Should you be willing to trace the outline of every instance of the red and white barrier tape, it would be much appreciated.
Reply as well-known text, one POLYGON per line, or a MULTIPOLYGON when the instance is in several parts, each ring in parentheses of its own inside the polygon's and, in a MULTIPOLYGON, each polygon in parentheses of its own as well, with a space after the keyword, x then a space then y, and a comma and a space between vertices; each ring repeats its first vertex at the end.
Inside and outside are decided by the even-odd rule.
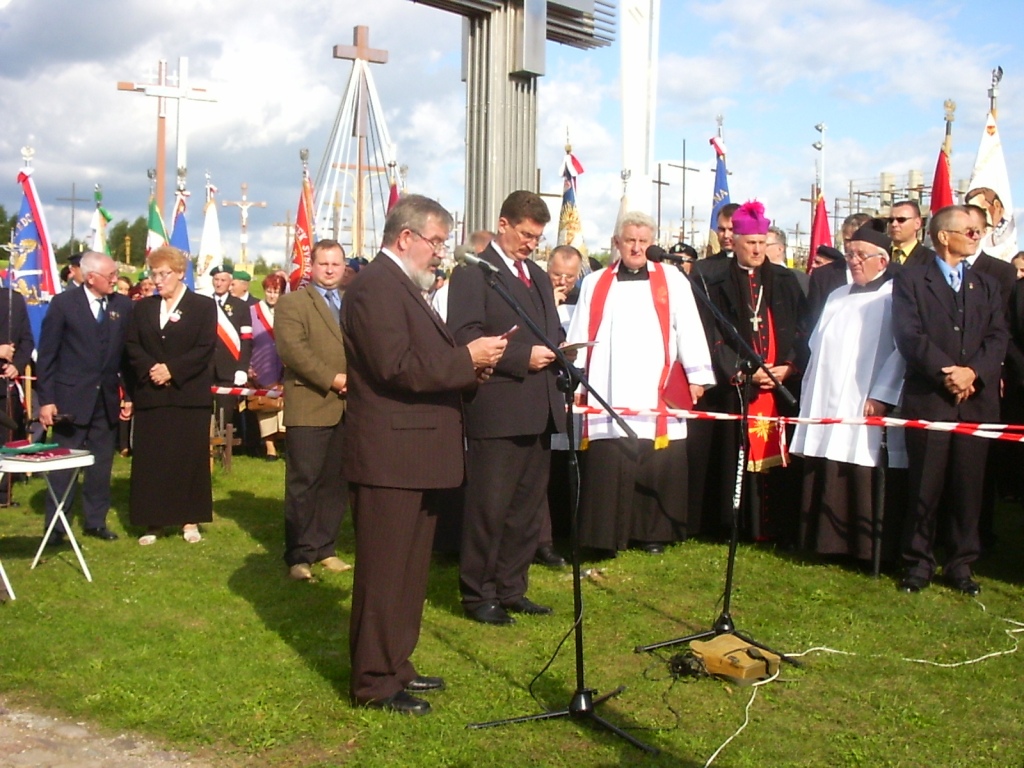
MULTIPOLYGON (((1024 425, 954 422, 942 422, 914 419, 901 419, 890 417, 869 417, 847 418, 828 417, 812 418, 748 416, 748 420, 766 421, 790 424, 823 425, 846 425, 913 428, 964 434, 984 438, 1024 443, 1024 425)), ((741 418, 738 414, 668 409, 667 414, 679 419, 720 420, 736 421, 741 418)), ((651 409, 633 409, 615 408, 618 414, 624 416, 659 416, 661 412, 651 409)), ((601 408, 574 406, 573 412, 577 414, 598 415, 605 413, 601 408)))
POLYGON ((275 389, 264 389, 211 386, 211 393, 218 395, 245 396, 262 396, 278 398, 283 396, 283 391, 275 389))

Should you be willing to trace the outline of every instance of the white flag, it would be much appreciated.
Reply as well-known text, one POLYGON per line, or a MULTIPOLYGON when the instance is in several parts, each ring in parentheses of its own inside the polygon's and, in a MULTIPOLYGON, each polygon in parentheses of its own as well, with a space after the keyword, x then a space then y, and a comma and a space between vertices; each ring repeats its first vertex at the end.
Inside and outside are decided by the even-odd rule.
POLYGON ((1018 248, 1011 189, 1003 151, 994 115, 990 112, 984 129, 969 186, 969 190, 964 203, 979 205, 988 210, 992 228, 980 244, 984 252, 1008 262, 1016 255, 1018 248))
POLYGON ((205 217, 198 254, 198 264, 196 272, 196 292, 210 295, 213 291, 210 271, 216 267, 220 267, 223 263, 224 253, 219 224, 216 201, 211 195, 205 206, 205 217))

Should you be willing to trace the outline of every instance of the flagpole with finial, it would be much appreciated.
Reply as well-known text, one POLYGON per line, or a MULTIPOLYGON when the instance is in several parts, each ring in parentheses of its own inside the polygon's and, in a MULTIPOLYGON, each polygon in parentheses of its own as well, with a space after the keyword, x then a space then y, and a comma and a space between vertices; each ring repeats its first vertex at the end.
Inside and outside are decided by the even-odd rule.
POLYGON ((990 111, 994 119, 997 119, 997 105, 999 90, 999 84, 1003 76, 1003 70, 1001 66, 997 66, 992 72, 991 88, 987 91, 990 101, 990 111))

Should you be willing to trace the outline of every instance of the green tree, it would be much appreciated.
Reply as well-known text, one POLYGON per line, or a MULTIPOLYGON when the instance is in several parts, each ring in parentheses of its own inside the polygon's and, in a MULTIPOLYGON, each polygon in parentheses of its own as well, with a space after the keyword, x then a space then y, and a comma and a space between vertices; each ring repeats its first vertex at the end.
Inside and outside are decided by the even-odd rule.
POLYGON ((267 275, 270 271, 266 260, 264 256, 260 255, 255 261, 253 267, 253 271, 254 275, 267 275))
POLYGON ((140 269, 144 266, 148 225, 146 218, 139 216, 130 226, 126 219, 119 221, 108 228, 108 242, 113 258, 117 261, 140 269), (126 253, 126 237, 130 238, 130 252, 126 253))
POLYGON ((3 205, 0 205, 0 241, 7 243, 11 238, 17 222, 17 208, 12 209, 10 214, 3 205))
POLYGON ((57 264, 62 264, 66 263, 72 253, 79 253, 88 249, 88 244, 85 240, 80 240, 76 238, 54 249, 57 264))

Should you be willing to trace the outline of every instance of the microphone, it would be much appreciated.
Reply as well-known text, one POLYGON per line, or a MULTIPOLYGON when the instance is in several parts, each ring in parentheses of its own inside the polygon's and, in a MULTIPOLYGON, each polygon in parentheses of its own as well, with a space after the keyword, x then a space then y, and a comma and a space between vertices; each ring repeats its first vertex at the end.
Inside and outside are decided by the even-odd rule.
POLYGON ((690 263, 696 260, 689 256, 685 256, 667 252, 667 251, 654 243, 646 249, 645 255, 648 260, 654 262, 660 262, 667 261, 676 264, 690 263))
POLYGON ((647 260, 654 262, 663 262, 669 255, 665 249, 656 244, 652 244, 646 249, 645 254, 647 260))
POLYGON ((463 258, 469 264, 475 265, 479 267, 484 271, 493 274, 498 274, 499 270, 489 262, 480 258, 473 254, 465 254, 463 258))

